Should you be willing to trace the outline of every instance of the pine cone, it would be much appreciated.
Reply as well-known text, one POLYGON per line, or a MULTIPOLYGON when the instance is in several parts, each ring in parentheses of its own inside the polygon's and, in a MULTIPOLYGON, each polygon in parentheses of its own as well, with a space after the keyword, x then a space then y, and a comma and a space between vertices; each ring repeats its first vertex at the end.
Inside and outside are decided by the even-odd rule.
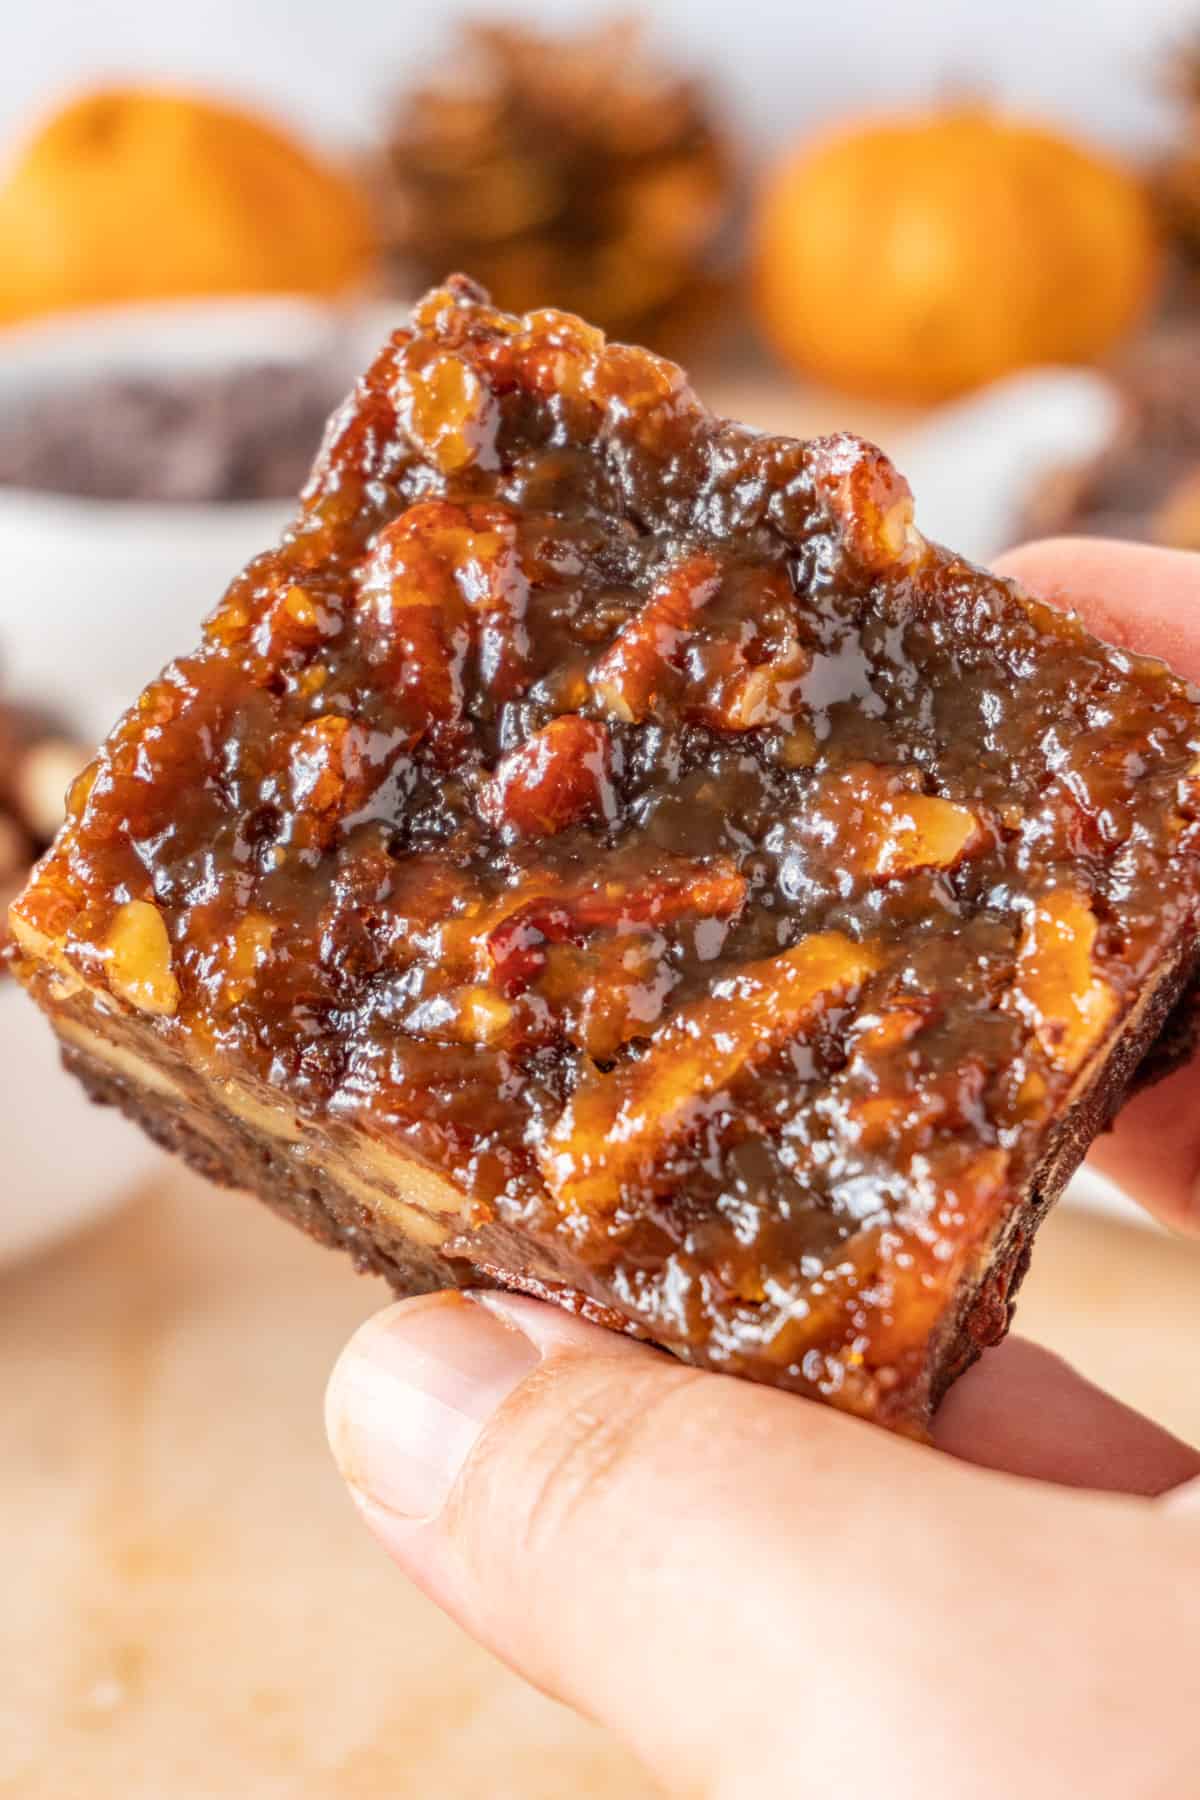
POLYGON ((1184 266, 1185 273, 1193 277, 1200 260, 1200 31, 1188 39, 1178 45, 1164 63, 1161 88, 1178 113, 1179 124, 1172 148, 1159 160, 1153 171, 1152 186, 1166 240, 1184 266))
POLYGON ((622 20, 578 37, 546 37, 512 26, 474 22, 464 27, 462 47, 444 71, 400 102, 375 180, 384 241, 396 279, 415 286, 461 268, 487 286, 499 306, 519 312, 548 304, 581 313, 611 332, 658 339, 719 282, 720 239, 731 209, 732 161, 699 87, 648 67, 636 23, 622 20))

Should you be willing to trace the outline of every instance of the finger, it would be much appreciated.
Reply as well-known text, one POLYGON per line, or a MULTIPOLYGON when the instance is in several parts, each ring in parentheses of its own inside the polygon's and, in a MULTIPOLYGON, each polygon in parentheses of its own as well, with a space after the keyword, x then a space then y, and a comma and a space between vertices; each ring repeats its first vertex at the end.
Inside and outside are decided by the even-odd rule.
POLYGON ((1200 1453, 1093 1384, 1053 1353, 1024 1339, 1012 1337, 987 1354, 952 1387, 934 1421, 934 1439, 940 1449, 979 1465, 1061 1485, 1157 1496, 1200 1476, 1200 1453))
MULTIPOLYGON (((1048 540, 1023 547, 999 559, 995 568, 1050 602, 1076 609, 1090 629, 1113 644, 1164 658, 1182 675, 1200 682, 1200 557, 1191 553, 1083 538, 1048 540)), ((1200 1229, 1200 1064, 1195 1063, 1130 1101, 1111 1132, 1099 1139, 1088 1156, 1090 1165, 1108 1176, 1167 1223, 1192 1232, 1200 1229)))
POLYGON ((1119 647, 1162 658, 1188 680, 1200 680, 1200 558, 1193 553, 1093 538, 1060 538, 1031 543, 1002 555, 994 565, 997 573, 1014 579, 1051 604, 1077 611, 1091 632, 1119 647))
MULTIPOLYGON (((441 1297, 396 1305, 363 1328, 338 1365, 329 1392, 330 1441, 367 1521, 402 1567, 474 1635, 540 1687, 610 1725, 678 1792, 734 1793, 747 1753, 771 1757, 762 1722, 780 1717, 765 1677, 784 1671, 788 1715, 803 1733, 805 1775, 813 1793, 838 1792, 856 1723, 850 1696, 868 1644, 886 1645, 886 1667, 902 1671, 868 1707, 880 1743, 861 1745, 857 1792, 919 1793, 935 1755, 967 1792, 980 1747, 974 1700, 957 1772, 940 1710, 923 1702, 975 1656, 954 1634, 1000 1638, 1018 1629, 1009 1582, 995 1599, 1003 1616, 981 1623, 993 1601, 984 1590, 1000 1543, 1020 1543, 1040 1566, 1035 1581, 1062 1579, 1063 1534, 1080 1535, 1066 1491, 1006 1481, 783 1393, 705 1374, 526 1299, 441 1297), (900 1733, 911 1781, 895 1761, 900 1733)), ((977 1705, 1004 1717, 990 1665, 977 1705)), ((795 1771, 785 1763, 767 1774, 791 1792, 795 1771)), ((999 1738, 992 1749, 1001 1770, 1012 1766, 999 1738)))
POLYGON ((1087 1164, 1102 1173, 1168 1225, 1193 1235, 1200 1230, 1200 1067, 1195 1062, 1139 1094, 1125 1105, 1110 1131, 1093 1143, 1087 1164))

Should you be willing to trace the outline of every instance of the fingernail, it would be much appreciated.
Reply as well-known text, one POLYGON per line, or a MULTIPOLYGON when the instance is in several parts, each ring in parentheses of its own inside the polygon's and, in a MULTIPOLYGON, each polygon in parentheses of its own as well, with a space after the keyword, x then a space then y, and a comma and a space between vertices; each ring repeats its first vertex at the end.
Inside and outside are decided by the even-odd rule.
POLYGON ((341 1473, 358 1494, 408 1521, 428 1521, 438 1515, 482 1430, 495 1411, 540 1360, 539 1350, 523 1332, 488 1306, 454 1293, 396 1303, 358 1330, 336 1365, 327 1390, 326 1423, 330 1445, 341 1473))

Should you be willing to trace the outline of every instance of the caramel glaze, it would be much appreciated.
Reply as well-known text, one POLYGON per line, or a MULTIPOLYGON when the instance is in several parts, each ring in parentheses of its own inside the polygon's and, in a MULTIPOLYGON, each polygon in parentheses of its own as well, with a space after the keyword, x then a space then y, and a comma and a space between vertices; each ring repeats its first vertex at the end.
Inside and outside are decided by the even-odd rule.
POLYGON ((920 538, 906 485, 879 451, 848 436, 804 443, 763 436, 705 413, 675 367, 553 311, 509 318, 461 277, 422 300, 333 419, 293 527, 235 580, 189 654, 148 687, 70 794, 69 822, 15 915, 30 966, 50 954, 203 1066, 267 1084, 303 1118, 359 1128, 448 1176, 469 1200, 442 1249, 446 1280, 471 1281, 476 1232, 501 1226, 529 1250, 518 1280, 550 1253, 579 1289, 679 1353, 904 1424, 926 1404, 937 1348, 1014 1221, 1067 1110, 1167 961, 1190 958, 1200 897, 1200 707, 1195 689, 920 538))

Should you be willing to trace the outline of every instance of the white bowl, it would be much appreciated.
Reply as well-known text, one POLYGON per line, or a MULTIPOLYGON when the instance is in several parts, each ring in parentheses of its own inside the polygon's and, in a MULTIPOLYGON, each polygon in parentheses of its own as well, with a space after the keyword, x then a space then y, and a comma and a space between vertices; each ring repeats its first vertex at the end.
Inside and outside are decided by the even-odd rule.
MULTIPOLYGON (((172 504, 83 499, 0 487, 0 661, 6 691, 32 697, 58 710, 85 737, 101 737, 137 692, 168 660, 197 642, 199 624, 245 561, 275 541, 294 509, 294 501, 206 504, 172 504)), ((401 302, 348 313, 302 299, 252 299, 106 309, 27 326, 0 334, 0 407, 46 387, 123 374, 168 376, 256 363, 330 358, 347 387, 405 310, 401 302)))

